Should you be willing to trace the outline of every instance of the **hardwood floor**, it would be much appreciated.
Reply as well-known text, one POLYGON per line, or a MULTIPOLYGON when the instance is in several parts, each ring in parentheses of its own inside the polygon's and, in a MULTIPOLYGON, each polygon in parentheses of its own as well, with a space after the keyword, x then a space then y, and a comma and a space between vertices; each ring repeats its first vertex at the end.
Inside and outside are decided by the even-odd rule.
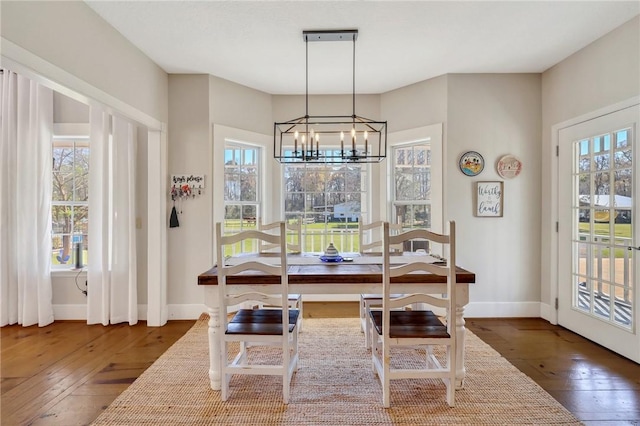
MULTIPOLYGON (((44 328, 9 326, 1 329, 1 363, 0 424, 5 425, 88 425, 125 389, 170 346, 191 327, 194 321, 170 321, 165 327, 149 328, 144 322, 137 325, 89 326, 82 322, 61 321, 44 328)), ((640 366, 570 332, 540 319, 502 319, 467 319, 467 327, 535 381, 587 425, 640 425, 640 366)), ((339 304, 305 303, 305 317, 358 316, 357 304, 339 304)))
POLYGON ((146 369, 193 325, 195 321, 172 321, 162 327, 147 327, 144 321, 135 326, 119 325, 104 327, 100 325, 87 325, 83 322, 60 321, 43 328, 14 326, 3 327, 1 331, 1 405, 0 424, 5 425, 83 425, 91 422, 146 369))
POLYGON ((467 319, 466 325, 469 329, 542 387, 580 420, 587 425, 640 425, 640 365, 618 355, 562 327, 552 325, 541 319, 501 319, 467 319))

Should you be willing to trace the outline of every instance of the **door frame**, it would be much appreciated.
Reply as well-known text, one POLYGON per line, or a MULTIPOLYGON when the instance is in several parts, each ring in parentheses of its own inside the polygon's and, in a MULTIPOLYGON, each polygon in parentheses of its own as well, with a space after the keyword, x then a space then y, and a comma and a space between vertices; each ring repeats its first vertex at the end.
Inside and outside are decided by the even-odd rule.
MULTIPOLYGON (((559 221, 559 159, 558 155, 560 131, 569 127, 640 104, 640 96, 635 96, 631 98, 556 124, 551 127, 551 148, 549 161, 551 165, 551 186, 550 191, 551 201, 551 227, 548 231, 550 235, 550 244, 548 248, 549 271, 541 271, 541 278, 548 282, 550 299, 546 305, 544 300, 541 304, 541 317, 546 318, 551 324, 558 325, 558 317, 557 302, 559 295, 559 266, 558 262, 559 250, 559 235, 557 225, 559 221)), ((543 251, 542 256, 546 256, 543 251)))

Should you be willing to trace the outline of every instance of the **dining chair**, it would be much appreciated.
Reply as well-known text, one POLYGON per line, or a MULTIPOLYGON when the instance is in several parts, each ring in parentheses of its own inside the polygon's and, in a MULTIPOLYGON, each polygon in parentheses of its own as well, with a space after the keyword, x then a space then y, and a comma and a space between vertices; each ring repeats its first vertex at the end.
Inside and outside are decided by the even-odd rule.
POLYGON ((216 224, 217 269, 220 304, 220 320, 222 332, 220 334, 221 358, 221 398, 223 402, 228 399, 230 379, 234 375, 278 375, 282 376, 283 400, 287 405, 290 395, 290 383, 298 364, 298 329, 297 325, 299 310, 289 309, 288 298, 288 283, 285 223, 281 221, 277 235, 254 230, 249 230, 229 235, 223 235, 221 222, 216 224), (240 256, 225 259, 225 248, 241 243, 246 240, 263 241, 274 244, 279 244, 280 252, 272 257, 240 256), (259 272, 276 277, 274 286, 255 288, 248 286, 246 292, 239 292, 237 288, 231 288, 226 281, 231 277, 250 272, 259 272), (264 350, 263 346, 281 346, 282 353, 275 363, 251 363, 253 351, 264 350), (238 342, 240 350, 233 360, 229 360, 229 346, 230 342, 238 342), (253 306, 257 303, 281 307, 277 309, 241 308, 246 305, 253 306), (229 320, 228 316, 229 308, 238 309, 229 320))
MULTIPOLYGON (((368 224, 364 224, 361 217, 359 224, 359 232, 360 254, 372 253, 376 251, 381 252, 383 243, 382 236, 384 221, 376 221, 368 224)), ((365 336, 365 347, 369 348, 371 343, 370 338, 371 334, 370 325, 370 321, 368 317, 368 310, 374 307, 379 307, 382 302, 382 294, 360 294, 359 311, 361 326, 361 330, 365 336)), ((390 230, 394 233, 398 233, 402 231, 402 225, 399 218, 397 223, 389 224, 390 230)), ((402 244, 397 244, 390 247, 393 252, 402 252, 403 248, 402 244)))
MULTIPOLYGON (((301 253, 301 222, 299 219, 293 222, 287 221, 285 226, 286 230, 287 252, 297 254, 301 253)), ((298 324, 299 332, 302 332, 303 323, 303 303, 301 294, 288 294, 288 302, 290 308, 299 310, 298 324)), ((279 228, 280 222, 263 223, 259 221, 258 226, 258 230, 265 232, 270 233, 279 228)), ((260 244, 260 253, 270 253, 277 252, 280 248, 278 244, 274 244, 263 241, 260 244)), ((266 308, 269 306, 260 305, 261 308, 266 308)))
MULTIPOLYGON (((452 408, 455 404, 456 368, 456 295, 455 254, 456 250, 455 221, 449 221, 449 235, 431 232, 424 229, 415 229, 396 235, 390 235, 389 224, 384 224, 383 277, 383 291, 382 310, 369 310, 373 326, 372 359, 372 366, 381 383, 383 392, 383 407, 390 408, 390 381, 398 379, 416 379, 437 378, 444 382, 446 389, 446 401, 452 408), (411 274, 435 274, 446 277, 446 292, 439 295, 424 294, 418 292, 397 297, 391 296, 391 281, 411 281, 411 274), (389 249, 392 244, 417 240, 441 245, 446 265, 441 262, 431 263, 433 258, 425 256, 416 256, 406 263, 399 265, 392 265, 389 249), (397 349, 403 346, 413 348, 420 359, 418 365, 402 365, 397 349), (417 303, 430 310, 395 310, 401 307, 417 303), (419 351, 418 348, 424 348, 426 355, 419 351), (440 317, 434 314, 434 310, 444 316, 440 317)), ((413 388, 419 390, 420 386, 413 388)))

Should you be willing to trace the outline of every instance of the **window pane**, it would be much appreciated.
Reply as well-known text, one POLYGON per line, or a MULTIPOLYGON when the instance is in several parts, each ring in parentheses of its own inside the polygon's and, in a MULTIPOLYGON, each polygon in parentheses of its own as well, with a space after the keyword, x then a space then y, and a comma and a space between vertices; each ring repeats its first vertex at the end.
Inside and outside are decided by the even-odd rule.
POLYGON ((74 218, 73 223, 73 234, 81 234, 88 235, 88 206, 76 206, 72 208, 74 213, 73 218, 74 218))
POLYGON ((52 201, 73 201, 73 173, 53 172, 52 189, 52 201))
POLYGON ((627 129, 619 131, 616 134, 616 148, 621 148, 629 146, 629 131, 630 130, 627 129))
POLYGON ((243 201, 257 201, 257 178, 255 174, 242 174, 240 177, 241 182, 240 185, 240 199, 243 201))
POLYGON ((413 199, 413 174, 400 171, 395 175, 396 191, 395 190, 397 200, 409 200, 413 199))
POLYGON ((238 174, 225 173, 225 193, 224 191, 225 197, 225 201, 236 201, 240 200, 240 196, 241 188, 240 179, 238 174))

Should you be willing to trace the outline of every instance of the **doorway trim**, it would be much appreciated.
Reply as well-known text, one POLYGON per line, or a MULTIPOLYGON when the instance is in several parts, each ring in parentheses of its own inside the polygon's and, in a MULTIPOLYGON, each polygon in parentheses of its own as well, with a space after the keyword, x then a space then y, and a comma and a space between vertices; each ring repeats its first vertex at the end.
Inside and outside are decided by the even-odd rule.
POLYGON ((558 263, 559 247, 559 235, 556 227, 559 220, 559 193, 558 189, 559 181, 559 159, 557 154, 559 147, 559 135, 561 130, 606 115, 640 104, 640 96, 635 96, 626 100, 598 109, 556 124, 551 126, 551 148, 548 159, 551 165, 551 186, 550 190, 551 204, 551 229, 548 229, 550 245, 548 251, 549 271, 541 271, 541 278, 547 282, 550 298, 547 302, 541 300, 541 317, 547 320, 552 324, 557 325, 558 321, 558 313, 556 305, 559 295, 559 267, 558 263))

